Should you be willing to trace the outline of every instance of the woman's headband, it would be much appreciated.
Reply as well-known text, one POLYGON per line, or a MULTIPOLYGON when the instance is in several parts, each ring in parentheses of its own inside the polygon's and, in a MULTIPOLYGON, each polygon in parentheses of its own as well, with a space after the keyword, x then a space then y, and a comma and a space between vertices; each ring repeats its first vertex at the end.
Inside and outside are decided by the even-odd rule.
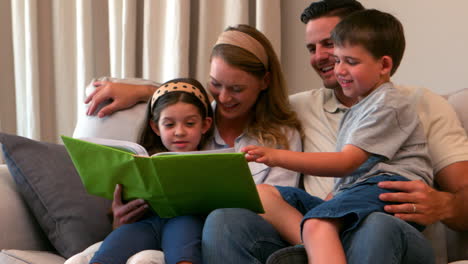
POLYGON ((171 82, 164 84, 157 89, 154 93, 151 100, 151 109, 153 109, 155 102, 162 96, 170 92, 184 92, 195 95, 203 104, 205 108, 205 111, 208 112, 207 98, 206 97, 200 90, 198 87, 188 83, 182 82, 171 82))
POLYGON ((262 44, 257 40, 248 34, 242 32, 237 30, 229 30, 223 32, 219 37, 215 45, 222 44, 227 44, 239 47, 250 52, 256 56, 262 63, 267 70, 268 68, 268 56, 262 44))

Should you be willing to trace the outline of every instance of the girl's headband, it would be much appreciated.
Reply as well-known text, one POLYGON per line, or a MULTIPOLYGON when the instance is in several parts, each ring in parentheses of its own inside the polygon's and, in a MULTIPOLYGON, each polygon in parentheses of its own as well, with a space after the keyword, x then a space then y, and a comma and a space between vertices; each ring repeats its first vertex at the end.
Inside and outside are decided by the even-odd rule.
POLYGON ((195 86, 191 84, 183 82, 171 82, 164 84, 157 89, 154 93, 151 100, 151 109, 153 108, 155 103, 159 98, 160 97, 170 92, 177 92, 175 91, 189 93, 194 95, 202 102, 204 106, 206 111, 208 110, 207 99, 197 86, 195 86))
POLYGON ((268 68, 268 56, 264 48, 260 42, 248 34, 235 30, 229 30, 223 32, 219 37, 215 45, 222 44, 227 44, 239 47, 248 51, 255 55, 262 63, 267 70, 268 68))

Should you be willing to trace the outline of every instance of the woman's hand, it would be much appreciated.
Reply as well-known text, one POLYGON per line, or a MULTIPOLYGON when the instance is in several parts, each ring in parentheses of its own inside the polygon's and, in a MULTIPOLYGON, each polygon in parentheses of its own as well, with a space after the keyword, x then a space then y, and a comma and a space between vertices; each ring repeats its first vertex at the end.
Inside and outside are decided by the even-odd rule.
POLYGON ((133 200, 127 203, 122 203, 122 187, 119 183, 115 189, 114 194, 114 198, 112 203, 113 221, 113 229, 120 227, 122 225, 132 223, 137 221, 147 212, 148 208, 148 204, 144 200, 140 199, 133 200))
POLYGON ((116 111, 131 107, 139 102, 146 101, 149 99, 157 88, 149 85, 136 85, 121 83, 117 83, 106 81, 97 81, 92 84, 97 88, 86 98, 85 102, 90 104, 86 115, 94 115, 99 105, 107 100, 111 100, 111 103, 102 108, 97 114, 98 117, 103 117, 111 114, 116 111))

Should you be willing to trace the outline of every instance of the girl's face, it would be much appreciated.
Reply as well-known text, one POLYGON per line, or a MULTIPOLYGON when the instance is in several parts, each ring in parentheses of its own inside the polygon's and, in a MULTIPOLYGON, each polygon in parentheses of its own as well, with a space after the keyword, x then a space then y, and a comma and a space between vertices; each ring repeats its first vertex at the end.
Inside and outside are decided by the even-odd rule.
POLYGON ((192 104, 181 102, 169 106, 162 110, 160 114, 160 118, 157 124, 150 120, 150 124, 154 132, 161 137, 162 142, 169 151, 176 151, 180 152, 189 151, 196 151, 203 135, 210 128, 212 120, 208 117, 203 119, 199 112, 197 107, 192 104))
POLYGON ((348 46, 334 48, 335 66, 335 73, 338 81, 342 88, 344 94, 348 97, 361 99, 365 97, 382 84, 389 81, 389 73, 391 69, 391 59, 387 56, 377 59, 370 54, 366 49, 360 45, 346 45, 348 46))
POLYGON ((218 57, 213 57, 211 62, 210 73, 210 78, 208 88, 217 103, 216 112, 217 116, 226 119, 232 119, 247 118, 251 113, 253 107, 261 91, 267 88, 268 84, 266 78, 261 80, 249 73, 227 64, 224 60, 218 57))

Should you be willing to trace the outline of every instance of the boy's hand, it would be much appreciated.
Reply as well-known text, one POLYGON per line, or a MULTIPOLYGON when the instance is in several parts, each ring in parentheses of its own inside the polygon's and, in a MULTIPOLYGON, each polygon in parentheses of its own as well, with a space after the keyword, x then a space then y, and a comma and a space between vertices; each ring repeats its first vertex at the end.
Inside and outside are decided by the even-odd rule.
POLYGON ((250 162, 252 161, 260 163, 264 163, 270 167, 275 167, 277 163, 278 160, 277 155, 278 150, 270 148, 258 146, 251 145, 241 149, 241 152, 247 153, 245 154, 246 160, 250 162))
POLYGON ((112 203, 113 221, 113 229, 120 227, 122 225, 135 222, 139 220, 148 210, 148 204, 144 200, 140 199, 133 200, 129 202, 124 204, 122 201, 122 187, 119 183, 115 189, 114 194, 114 198, 112 203))

